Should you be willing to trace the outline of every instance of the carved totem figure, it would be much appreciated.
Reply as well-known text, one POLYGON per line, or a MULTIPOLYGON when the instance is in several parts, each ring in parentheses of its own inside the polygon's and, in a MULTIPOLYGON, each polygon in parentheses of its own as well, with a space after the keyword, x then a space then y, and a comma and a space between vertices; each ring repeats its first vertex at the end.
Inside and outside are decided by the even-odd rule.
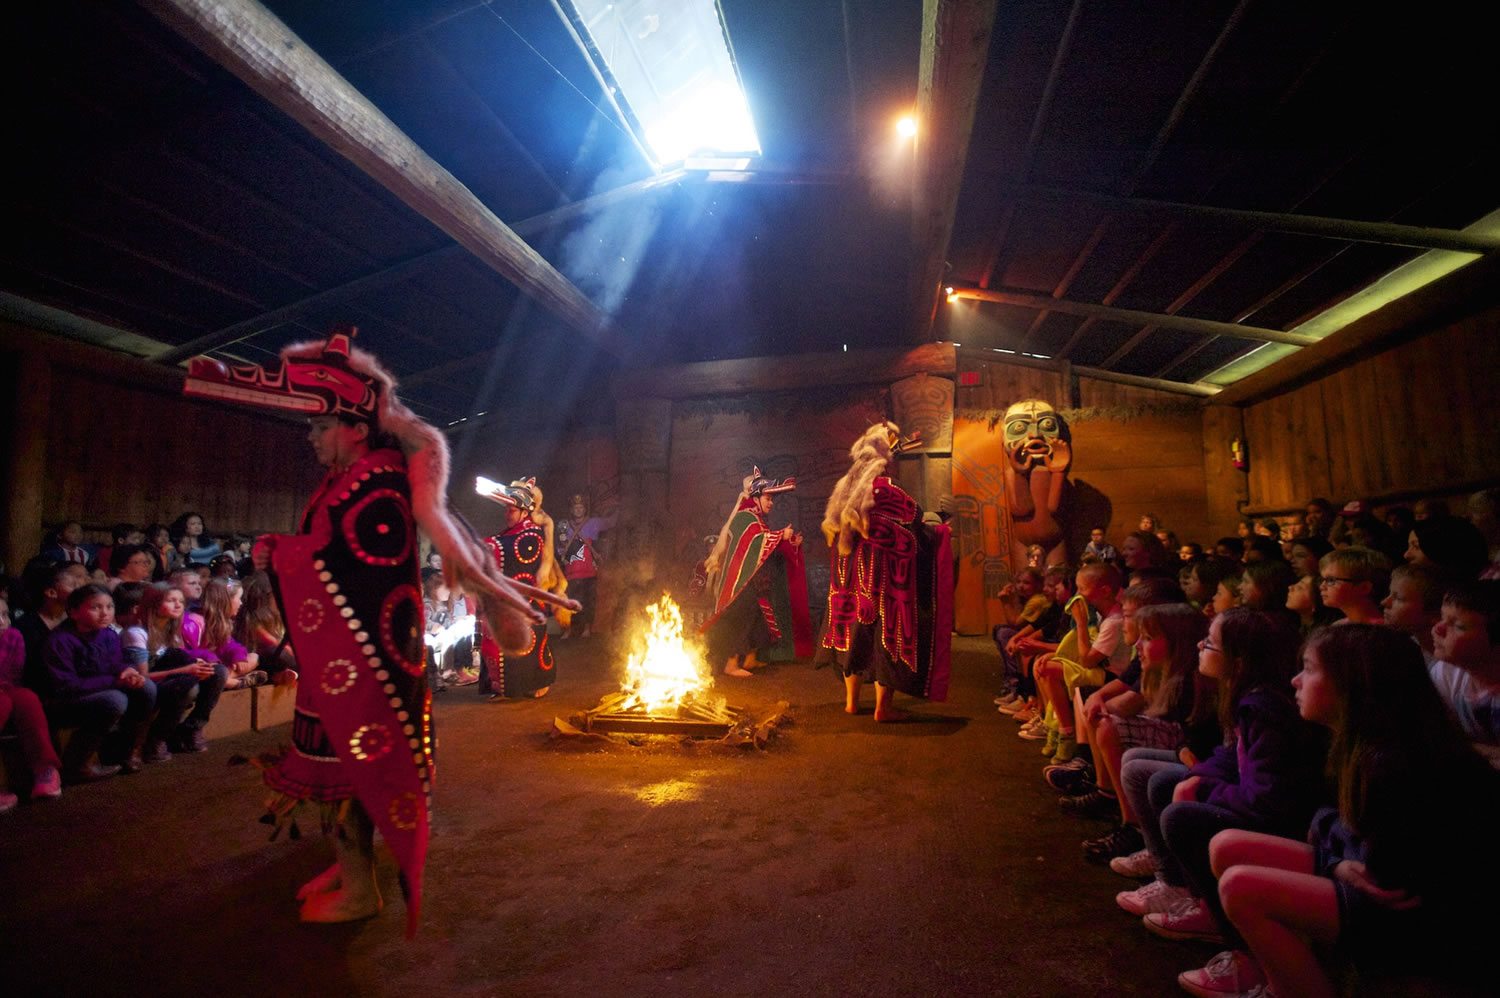
POLYGON ((1066 512, 1069 489, 1067 474, 1071 464, 1071 435, 1066 422, 1050 403, 1035 398, 1013 403, 1003 416, 1004 444, 1007 460, 1004 470, 1006 496, 1012 523, 1010 542, 1013 572, 1026 566, 1028 546, 1038 545, 1043 549, 1045 566, 1066 562, 1066 512))

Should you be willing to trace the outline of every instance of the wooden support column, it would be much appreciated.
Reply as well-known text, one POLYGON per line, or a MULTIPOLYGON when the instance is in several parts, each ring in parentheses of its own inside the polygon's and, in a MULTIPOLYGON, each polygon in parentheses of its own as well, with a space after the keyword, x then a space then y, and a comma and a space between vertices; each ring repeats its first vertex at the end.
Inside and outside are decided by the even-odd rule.
POLYGON ((939 301, 965 161, 988 53, 997 0, 924 0, 913 176, 913 261, 911 301, 913 340, 928 340, 939 301))
POLYGON ((473 193, 425 152, 272 13, 255 0, 142 0, 158 17, 296 121, 541 304, 577 330, 611 350, 616 349, 605 316, 584 294, 487 208, 473 193))
POLYGON ((10 375, 8 413, 11 430, 4 471, 8 497, 5 508, 3 545, 0 555, 9 574, 19 575, 26 561, 39 550, 42 530, 48 426, 51 400, 51 365, 41 349, 29 347, 12 356, 16 361, 10 375))

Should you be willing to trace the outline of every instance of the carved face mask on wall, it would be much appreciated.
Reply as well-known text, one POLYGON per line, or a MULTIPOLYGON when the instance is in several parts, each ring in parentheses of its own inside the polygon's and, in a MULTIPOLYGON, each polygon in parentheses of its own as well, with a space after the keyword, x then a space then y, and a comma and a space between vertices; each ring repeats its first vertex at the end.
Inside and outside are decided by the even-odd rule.
POLYGON ((1066 423, 1050 404, 1042 400, 1031 399, 1018 402, 1010 406, 1003 417, 1005 451, 1016 471, 1025 474, 1036 467, 1048 467, 1057 441, 1070 443, 1070 436, 1066 423))

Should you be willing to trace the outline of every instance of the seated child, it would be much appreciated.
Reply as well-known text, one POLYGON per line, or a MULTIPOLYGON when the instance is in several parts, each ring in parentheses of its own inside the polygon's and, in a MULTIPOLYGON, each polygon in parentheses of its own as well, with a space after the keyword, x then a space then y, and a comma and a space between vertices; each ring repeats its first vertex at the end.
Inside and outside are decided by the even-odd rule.
POLYGON ((67 599, 72 592, 89 581, 88 571, 82 565, 43 560, 28 565, 23 577, 30 610, 16 622, 15 627, 25 645, 24 685, 41 695, 47 690, 43 654, 47 636, 67 619, 67 599))
POLYGON ((1467 737, 1493 765, 1500 767, 1500 581, 1478 581, 1449 590, 1443 600, 1440 619, 1432 631, 1435 659, 1429 668, 1432 681, 1467 737))
MULTIPOLYGON (((268 674, 258 669, 259 656, 233 637, 234 624, 243 605, 244 591, 239 580, 220 576, 211 580, 204 588, 202 615, 187 615, 183 622, 184 639, 188 644, 213 652, 214 656, 227 670, 224 688, 233 689, 264 685, 268 680, 268 674)), ((203 702, 203 692, 200 688, 199 705, 203 702)))
POLYGON ((1288 589, 1285 607, 1295 615, 1299 631, 1304 637, 1317 628, 1344 619, 1340 611, 1326 606, 1321 599, 1320 577, 1316 573, 1303 576, 1288 589))
POLYGON ((1093 527, 1090 533, 1090 541, 1085 547, 1085 554, 1093 556, 1102 562, 1117 562, 1120 556, 1117 550, 1105 540, 1105 530, 1101 527, 1093 527))
POLYGON ((1041 724, 1041 710, 1032 668, 1039 656, 1053 652, 1071 624, 1071 618, 1064 612, 1064 606, 1074 595, 1074 575, 1066 566, 1058 565, 1046 569, 1042 593, 1048 600, 1048 606, 1034 624, 1025 625, 1007 641, 1004 651, 1018 662, 1019 674, 1017 693, 1021 701, 999 704, 1000 711, 1011 714, 1022 725, 1041 724))
POLYGON ((1120 822, 1113 831, 1084 843, 1086 858, 1102 862, 1136 855, 1135 872, 1154 872, 1155 865, 1139 828, 1139 818, 1120 789, 1120 774, 1124 752, 1135 747, 1164 750, 1176 755, 1186 747, 1196 756, 1207 756, 1222 739, 1216 711, 1215 682, 1198 671, 1198 645, 1208 631, 1208 619, 1184 603, 1140 607, 1135 618, 1142 669, 1138 694, 1144 698, 1144 711, 1113 714, 1106 709, 1096 714, 1095 760, 1101 774, 1100 797, 1116 805, 1120 822))
POLYGON ((1445 587, 1442 575, 1432 566, 1406 563, 1396 566, 1392 571, 1388 595, 1381 602, 1384 624, 1412 638, 1422 650, 1424 661, 1430 666, 1434 659, 1432 630, 1440 620, 1445 587))
POLYGON ((1391 569, 1390 562, 1383 554, 1368 548, 1351 546, 1333 550, 1320 559, 1320 587, 1324 604, 1342 612, 1347 621, 1361 623, 1382 623, 1381 603, 1387 592, 1391 569))
POLYGON ((224 688, 227 671, 210 650, 199 647, 200 631, 185 628, 186 598, 182 590, 163 582, 146 587, 131 622, 135 625, 124 640, 135 656, 144 655, 148 677, 157 683, 159 717, 146 748, 145 761, 167 761, 173 751, 196 752, 207 748, 201 730, 224 688))
POLYGON ((1299 717, 1291 696, 1290 680, 1297 670, 1298 633, 1285 619, 1238 607, 1215 618, 1199 648, 1199 671, 1218 682, 1217 709, 1225 740, 1209 757, 1189 768, 1171 753, 1137 748, 1126 754, 1121 770, 1122 790, 1139 816, 1147 847, 1158 863, 1157 880, 1137 890, 1117 894, 1117 902, 1125 911, 1142 916, 1146 929, 1167 938, 1217 941, 1230 930, 1223 918, 1209 864, 1209 839, 1224 828, 1246 828, 1278 834, 1298 834, 1322 802, 1326 734, 1299 717))
POLYGON ((1300 715, 1333 732, 1328 771, 1336 781, 1337 807, 1318 811, 1305 838, 1283 838, 1237 829, 1215 835, 1209 851, 1223 909, 1244 943, 1178 980, 1193 994, 1240 993, 1265 985, 1264 995, 1330 998, 1340 993, 1312 947, 1335 945, 1352 958, 1356 970, 1384 977, 1417 969, 1425 980, 1492 991, 1491 964, 1481 957, 1491 943, 1492 925, 1483 915, 1500 891, 1500 867, 1488 861, 1499 816, 1500 776, 1487 768, 1452 723, 1426 677, 1416 647, 1392 629, 1359 624, 1322 630, 1309 639, 1294 683, 1300 715))
POLYGON ((1068 762, 1076 753, 1075 722, 1071 691, 1080 686, 1097 687, 1127 670, 1131 656, 1130 646, 1123 640, 1124 619, 1119 600, 1122 583, 1120 571, 1109 563, 1084 565, 1076 576, 1078 594, 1068 611, 1073 618, 1076 648, 1070 648, 1066 639, 1050 657, 1036 666, 1037 683, 1056 720, 1056 727, 1050 727, 1043 754, 1054 764, 1068 762), (1091 628, 1092 619, 1098 619, 1096 634, 1091 628))
MULTIPOLYGON (((0 732, 13 732, 20 739, 22 754, 31 777, 30 796, 32 800, 60 797, 62 790, 59 769, 60 763, 52 744, 45 712, 36 693, 22 685, 25 662, 25 643, 20 633, 11 624, 7 600, 0 599, 0 732)), ((9 810, 19 801, 15 793, 0 791, 0 813, 9 810)), ((20 774, 12 774, 13 781, 19 779, 20 774)))
POLYGON ((57 727, 77 727, 61 756, 63 782, 80 783, 107 778, 120 772, 137 773, 142 766, 141 747, 147 736, 156 702, 156 685, 139 670, 126 664, 118 635, 112 630, 114 603, 108 591, 95 583, 75 589, 67 599, 68 618, 47 637, 43 657, 47 686, 45 706, 50 722, 57 727), (95 751, 102 751, 102 758, 119 762, 100 766, 91 762, 95 751))
MULTIPOLYGON (((1183 602, 1183 592, 1171 579, 1153 575, 1136 581, 1123 591, 1120 598, 1123 621, 1122 640, 1132 652, 1132 657, 1125 671, 1117 676, 1107 676, 1103 685, 1096 688, 1076 688, 1072 691, 1073 713, 1076 720, 1079 746, 1088 746, 1092 758, 1094 746, 1093 736, 1097 721, 1105 714, 1136 715, 1147 706, 1147 699, 1140 693, 1141 660, 1133 654, 1139 637, 1135 622, 1138 611, 1148 606, 1183 602)), ((1074 809, 1074 803, 1064 803, 1064 811, 1091 815, 1096 809, 1106 815, 1114 814, 1114 800, 1093 801, 1101 795, 1095 791, 1096 776, 1093 764, 1080 755, 1070 761, 1044 767, 1043 776, 1053 788, 1066 795, 1088 794, 1096 807, 1080 811, 1074 809)))
POLYGON ((286 635, 285 627, 268 574, 264 572, 254 572, 247 576, 243 585, 243 600, 239 611, 236 615, 233 636, 243 646, 257 655, 257 669, 268 674, 272 683, 278 685, 294 685, 298 678, 296 659, 286 635))
POLYGON ((1017 658, 1006 650, 1010 639, 1029 625, 1035 625, 1052 604, 1043 592, 1044 574, 1036 569, 1027 568, 1018 573, 1012 581, 1001 588, 1000 599, 1004 620, 991 631, 1003 662, 1005 688, 995 700, 996 705, 1005 705, 1018 699, 1016 689, 1019 684, 1020 668, 1017 658))

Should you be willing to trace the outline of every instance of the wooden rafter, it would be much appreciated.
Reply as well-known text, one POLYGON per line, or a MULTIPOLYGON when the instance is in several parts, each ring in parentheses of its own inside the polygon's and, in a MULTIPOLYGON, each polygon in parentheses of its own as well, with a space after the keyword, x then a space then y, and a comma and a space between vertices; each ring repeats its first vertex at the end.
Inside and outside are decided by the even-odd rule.
POLYGON ((927 339, 938 303, 976 107, 988 53, 997 0, 924 0, 917 108, 918 130, 915 140, 913 180, 913 266, 910 302, 913 340, 927 339))
POLYGON ((605 316, 586 296, 502 222, 478 198, 416 144, 266 8, 254 0, 142 0, 162 20, 351 162, 579 332, 609 348, 615 347, 605 316))
POLYGON ((1157 313, 1065 299, 1055 299, 1045 295, 1012 291, 997 291, 973 288, 957 288, 953 297, 1060 312, 1102 320, 1141 324, 1154 324, 1161 327, 1206 335, 1223 335, 1246 339, 1306 346, 1319 342, 1315 337, 1274 329, 1241 325, 1202 318, 1157 313))

